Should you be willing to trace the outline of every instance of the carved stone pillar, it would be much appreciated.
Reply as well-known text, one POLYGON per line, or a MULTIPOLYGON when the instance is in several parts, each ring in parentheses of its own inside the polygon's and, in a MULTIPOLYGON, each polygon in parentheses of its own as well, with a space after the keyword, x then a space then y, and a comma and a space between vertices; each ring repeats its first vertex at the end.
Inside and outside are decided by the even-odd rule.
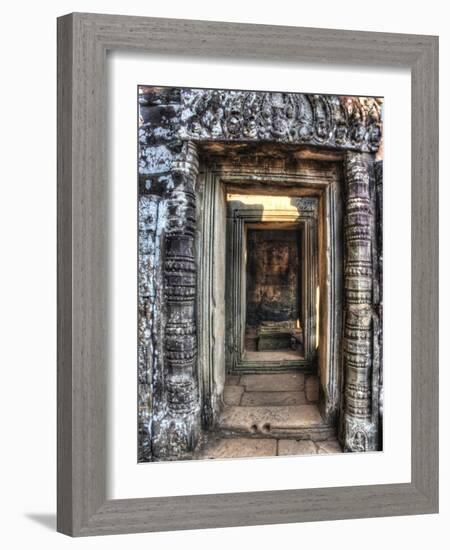
POLYGON ((164 243, 167 220, 167 207, 168 189, 174 187, 171 173, 172 163, 181 150, 181 142, 178 138, 176 128, 179 124, 180 102, 180 92, 174 89, 152 90, 140 95, 139 162, 139 274, 138 291, 139 317, 138 326, 139 390, 139 462, 147 462, 158 456, 162 442, 157 420, 166 417, 167 406, 164 361, 164 334, 165 320, 164 277, 164 243))
POLYGON ((345 216, 345 257, 344 278, 345 300, 345 317, 343 351, 345 385, 344 394, 343 442, 346 451, 365 451, 376 450, 378 445, 377 424, 373 421, 372 410, 373 337, 373 211, 370 190, 370 179, 367 165, 362 155, 358 153, 347 153, 345 169, 346 187, 345 216))
POLYGON ((200 410, 196 367, 197 351, 196 314, 195 310, 196 288, 196 272, 194 247, 196 218, 195 203, 195 183, 198 172, 198 160, 195 145, 191 142, 184 142, 180 153, 173 159, 170 173, 171 181, 167 189, 165 234, 163 268, 164 304, 165 302, 163 337, 164 370, 163 377, 163 404, 160 417, 154 423, 152 450, 154 458, 179 459, 193 451, 197 443, 200 429, 200 410))

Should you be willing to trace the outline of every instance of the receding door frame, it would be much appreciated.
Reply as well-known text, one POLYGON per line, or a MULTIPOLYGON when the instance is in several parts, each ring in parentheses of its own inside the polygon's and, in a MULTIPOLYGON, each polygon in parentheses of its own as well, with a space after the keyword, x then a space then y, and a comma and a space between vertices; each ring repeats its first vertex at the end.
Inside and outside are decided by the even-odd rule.
MULTIPOLYGON (((306 211, 305 213, 293 212, 289 210, 265 210, 261 220, 261 211, 247 207, 234 207, 229 203, 227 222, 227 241, 226 340, 227 373, 232 374, 248 374, 260 372, 280 372, 294 369, 306 372, 315 372, 317 368, 316 361, 316 296, 313 290, 318 281, 317 212, 306 211), (296 223, 302 231, 302 248, 305 252, 302 262, 301 287, 302 302, 301 307, 301 317, 303 321, 304 356, 294 360, 274 361, 253 361, 246 359, 244 350, 246 309, 246 241, 247 229, 250 224, 269 224, 276 222, 289 222, 296 223)), ((314 196, 312 199, 318 203, 318 199, 314 196)))
MULTIPOLYGON (((234 328, 225 319, 233 319, 244 306, 242 293, 232 289, 243 286, 243 280, 238 286, 236 278, 246 276, 242 265, 237 268, 232 279, 228 268, 220 267, 228 274, 224 281, 226 288, 223 294, 217 282, 223 280, 217 271, 224 234, 218 239, 226 212, 226 193, 283 194, 300 201, 302 214, 289 212, 281 216, 279 211, 266 213, 268 219, 302 222, 312 238, 317 240, 318 255, 325 268, 323 272, 324 281, 319 281, 322 302, 319 338, 327 340, 321 358, 313 356, 318 369, 322 369, 319 402, 320 409, 326 423, 332 425, 337 422, 340 412, 342 396, 342 348, 343 258, 343 198, 342 194, 343 176, 341 168, 342 158, 331 157, 328 170, 316 163, 311 157, 300 167, 280 171, 275 156, 272 163, 267 156, 264 170, 257 170, 250 159, 245 160, 245 152, 238 166, 226 158, 203 154, 199 146, 199 170, 196 192, 199 219, 197 241, 198 281, 197 310, 199 359, 198 364, 199 389, 202 405, 202 424, 205 429, 214 429, 222 407, 222 396, 225 374, 230 360, 226 347, 222 350, 220 326, 225 326, 226 335, 234 328), (235 298, 231 312, 226 314, 225 294, 232 294, 235 298)), ((226 242, 228 257, 231 249, 242 250, 244 222, 260 222, 260 213, 249 208, 240 211, 234 221, 227 219, 227 224, 233 224, 233 239, 226 242)), ((234 373, 255 373, 255 367, 242 361, 234 373)), ((312 274, 311 279, 319 279, 319 260, 312 274)), ((314 367, 305 359, 305 372, 314 372, 314 367)), ((309 307, 315 308, 315 300, 309 300, 309 307)), ((300 368, 297 362, 287 369, 300 368)), ((237 337, 240 345, 243 327, 237 337)), ((266 371, 273 372, 273 366, 269 364, 266 371)), ((282 149, 275 147, 278 157, 282 149)), ((245 319, 245 315, 239 315, 239 319, 245 319)), ((259 364, 257 373, 262 371, 259 364)))

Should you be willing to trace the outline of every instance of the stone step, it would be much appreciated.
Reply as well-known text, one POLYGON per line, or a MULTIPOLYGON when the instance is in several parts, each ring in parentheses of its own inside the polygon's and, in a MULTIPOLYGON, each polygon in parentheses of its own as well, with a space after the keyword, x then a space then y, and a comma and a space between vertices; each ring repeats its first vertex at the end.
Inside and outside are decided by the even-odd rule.
POLYGON ((253 391, 300 391, 304 389, 305 377, 303 373, 293 372, 295 373, 267 374, 258 374, 242 375, 240 378, 240 385, 244 386, 246 392, 253 391))
POLYGON ((341 448, 336 439, 315 442, 307 440, 265 438, 243 437, 238 436, 225 438, 221 437, 213 436, 204 441, 203 445, 198 451, 196 458, 203 459, 246 458, 281 456, 299 456, 323 454, 333 454, 342 452, 341 448))
MULTIPOLYGON (((270 406, 293 405, 307 404, 305 392, 302 391, 298 392, 285 391, 281 392, 265 391, 263 392, 245 392, 241 397, 239 405, 244 406, 270 406)), ((225 403, 232 405, 238 404, 236 403, 228 403, 225 399, 225 403)))
POLYGON ((219 420, 219 430, 225 435, 244 435, 258 437, 293 437, 301 439, 323 440, 333 436, 335 428, 325 424, 316 405, 283 405, 281 406, 228 406, 224 408, 219 420))
POLYGON ((213 458, 217 459, 228 458, 245 458, 268 457, 277 455, 277 439, 260 439, 236 437, 234 438, 211 438, 199 452, 199 458, 213 458))

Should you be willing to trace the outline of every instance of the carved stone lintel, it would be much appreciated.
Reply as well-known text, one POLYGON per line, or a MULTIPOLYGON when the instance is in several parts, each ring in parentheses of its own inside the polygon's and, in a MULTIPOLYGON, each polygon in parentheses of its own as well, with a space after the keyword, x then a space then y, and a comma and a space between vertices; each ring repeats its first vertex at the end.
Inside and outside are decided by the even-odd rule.
POLYGON ((193 89, 182 89, 181 94, 182 111, 180 135, 182 139, 201 140, 207 139, 224 140, 267 140, 288 143, 331 146, 338 149, 373 152, 378 149, 381 139, 381 114, 380 103, 374 98, 291 93, 193 89))

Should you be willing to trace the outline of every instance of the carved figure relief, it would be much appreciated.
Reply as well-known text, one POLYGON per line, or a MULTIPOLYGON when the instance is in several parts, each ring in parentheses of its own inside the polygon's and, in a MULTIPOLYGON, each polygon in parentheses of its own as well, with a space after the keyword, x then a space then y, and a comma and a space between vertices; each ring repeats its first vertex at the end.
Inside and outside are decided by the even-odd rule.
POLYGON ((315 94, 265 93, 219 90, 194 90, 182 89, 181 100, 183 114, 180 131, 183 139, 193 139, 270 140, 295 143, 326 144, 337 148, 372 152, 378 149, 381 138, 381 102, 376 98, 363 98, 319 95, 315 94))

